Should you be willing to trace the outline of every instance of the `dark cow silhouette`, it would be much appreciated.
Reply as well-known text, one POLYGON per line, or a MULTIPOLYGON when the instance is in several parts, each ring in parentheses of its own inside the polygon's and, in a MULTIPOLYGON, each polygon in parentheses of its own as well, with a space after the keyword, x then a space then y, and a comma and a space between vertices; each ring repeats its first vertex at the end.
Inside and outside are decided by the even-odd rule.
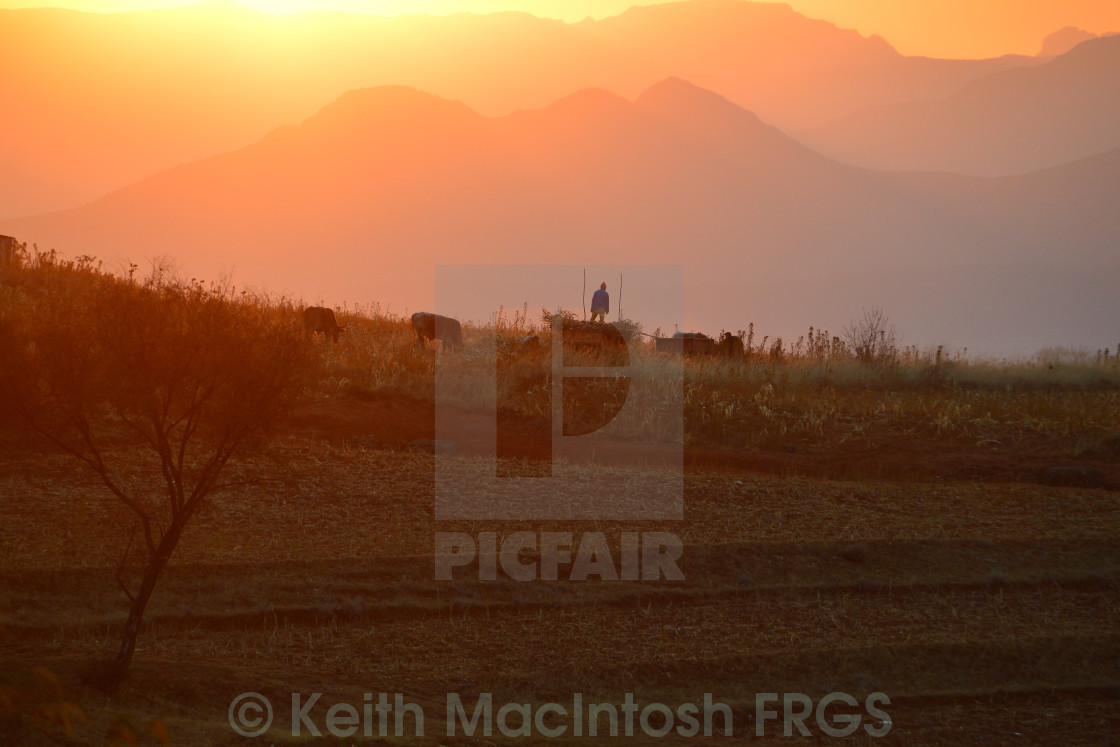
POLYGON ((744 357, 744 343, 742 335, 735 335, 725 331, 722 334, 716 347, 716 352, 719 356, 734 360, 740 359, 744 357))
POLYGON ((703 333, 691 332, 677 332, 670 338, 656 338, 655 347, 658 352, 664 352, 689 357, 713 355, 716 350, 716 341, 703 333))
POLYGON ((426 312, 416 312, 411 317, 411 322, 421 344, 436 339, 441 340, 444 347, 451 350, 463 348, 462 330, 459 321, 448 317, 426 312))
POLYGON ((322 307, 309 307, 304 311, 303 320, 304 332, 310 337, 316 333, 320 333, 337 343, 339 339, 339 335, 346 327, 338 325, 334 313, 330 308, 322 307))

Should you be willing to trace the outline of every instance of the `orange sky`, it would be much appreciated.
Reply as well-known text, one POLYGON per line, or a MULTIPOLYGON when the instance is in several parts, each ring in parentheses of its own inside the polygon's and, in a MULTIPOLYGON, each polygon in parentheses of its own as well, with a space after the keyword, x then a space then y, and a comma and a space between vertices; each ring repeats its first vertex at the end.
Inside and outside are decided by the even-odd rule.
MULTIPOLYGON (((828 20, 846 28, 854 28, 865 34, 879 34, 905 54, 944 57, 988 57, 1008 53, 1035 54, 1047 34, 1066 26, 1075 26, 1096 33, 1120 30, 1120 2, 1113 0, 902 0, 789 0, 789 5, 808 16, 828 20)), ((627 7, 664 0, 245 0, 241 3, 270 12, 284 13, 312 9, 332 9, 369 12, 386 15, 408 12, 446 13, 460 11, 487 12, 509 9, 528 11, 537 15, 575 21, 590 16, 598 18, 619 13, 627 7)), ((66 7, 98 12, 131 10, 187 4, 181 0, 0 0, 0 8, 41 6, 66 7)))

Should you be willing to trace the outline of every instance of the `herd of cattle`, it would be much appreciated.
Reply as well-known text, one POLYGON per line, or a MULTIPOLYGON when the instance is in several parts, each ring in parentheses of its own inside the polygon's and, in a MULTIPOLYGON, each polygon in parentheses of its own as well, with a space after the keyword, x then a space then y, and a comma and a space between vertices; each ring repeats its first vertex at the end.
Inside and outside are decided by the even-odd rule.
MULTIPOLYGON (((726 332, 717 340, 701 333, 687 332, 678 332, 669 338, 653 337, 656 351, 692 357, 699 356, 711 356, 731 358, 743 357, 744 347, 742 336, 726 332)), ((420 343, 425 344, 433 340, 440 340, 445 350, 461 350, 464 344, 460 322, 452 318, 428 312, 418 312, 411 315, 410 321, 420 343)), ((337 343, 340 335, 346 328, 338 324, 333 309, 315 306, 304 310, 303 323, 305 333, 310 337, 316 334, 321 334, 337 343)), ((600 324, 596 327, 601 329, 604 344, 615 337, 619 337, 617 330, 610 324, 600 324)), ((534 335, 526 338, 518 344, 522 348, 539 346, 539 338, 534 335)), ((585 337, 589 328, 585 325, 579 325, 585 337)))
MULTIPOLYGON (((425 343, 435 339, 441 340, 444 348, 450 350, 461 349, 463 345, 461 325, 456 319, 425 312, 416 312, 411 317, 411 324, 420 342, 425 343)), ((347 328, 338 324, 333 309, 315 306, 306 308, 303 315, 303 325, 305 333, 310 337, 320 333, 337 344, 341 332, 347 328)))

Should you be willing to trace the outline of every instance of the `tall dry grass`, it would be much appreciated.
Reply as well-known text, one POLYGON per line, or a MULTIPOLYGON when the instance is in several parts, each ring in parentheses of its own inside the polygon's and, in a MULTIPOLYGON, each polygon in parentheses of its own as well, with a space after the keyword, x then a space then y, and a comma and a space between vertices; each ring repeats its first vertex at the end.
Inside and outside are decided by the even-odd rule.
MULTIPOLYGON (((969 439, 976 444, 1022 444, 1035 438, 1068 439, 1070 452, 1094 447, 1120 429, 1120 352, 1045 350, 1030 358, 994 360, 936 348, 902 347, 886 359, 863 361, 842 339, 816 327, 792 343, 755 334, 753 326, 740 334, 745 347, 742 358, 680 358, 655 352, 652 340, 634 334, 630 350, 627 420, 615 426, 614 436, 734 449, 874 442, 884 436, 969 439), (675 426, 683 409, 685 430, 675 426)), ((319 344, 324 374, 319 391, 322 396, 403 397, 432 400, 438 365, 441 402, 469 409, 492 407, 496 396, 501 406, 535 419, 551 406, 551 323, 535 318, 524 309, 499 313, 490 325, 464 325, 465 352, 445 354, 437 344, 419 345, 407 320, 384 313, 376 307, 340 311, 340 321, 349 327, 340 345, 319 344), (540 336, 542 355, 520 359, 494 383, 498 358, 530 333, 540 336)))
MULTIPOLYGON (((1092 351, 1053 347, 1023 359, 988 359, 935 347, 909 346, 889 349, 882 356, 861 356, 848 341, 818 326, 791 342, 761 334, 752 324, 737 333, 743 349, 741 358, 679 358, 657 353, 638 325, 628 322, 623 331, 631 341, 627 421, 615 424, 615 436, 731 449, 801 447, 813 444, 873 443, 884 438, 954 438, 993 446, 1021 445, 1037 438, 1068 441, 1068 451, 1099 448, 1120 430, 1120 346, 1092 351), (684 412, 685 431, 678 425, 684 412)), ((371 305, 335 308, 339 322, 347 328, 338 344, 315 339, 316 376, 309 393, 316 397, 388 398, 433 401, 438 368, 441 402, 469 409, 499 406, 529 418, 539 418, 552 407, 550 358, 553 312, 502 308, 487 325, 464 324, 465 351, 443 352, 439 343, 419 344, 408 320, 371 305), (515 358, 494 384, 497 361, 527 335, 539 336, 542 354, 515 358)), ((26 300, 26 279, 8 267, 0 275, 0 352, 10 337, 10 319, 18 317, 26 300)), ((12 370, 11 357, 0 355, 0 399, 18 389, 19 373, 12 370)), ((101 272, 94 258, 82 257, 64 264, 77 275, 101 272)), ((270 301, 246 295, 246 309, 267 307, 270 301)))

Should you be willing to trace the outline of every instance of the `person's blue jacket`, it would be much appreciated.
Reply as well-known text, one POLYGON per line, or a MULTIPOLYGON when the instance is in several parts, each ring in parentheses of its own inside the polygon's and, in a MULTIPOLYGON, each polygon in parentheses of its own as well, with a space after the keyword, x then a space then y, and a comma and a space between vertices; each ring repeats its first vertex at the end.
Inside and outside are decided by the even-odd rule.
POLYGON ((593 295, 591 305, 591 310, 593 311, 601 309, 605 312, 609 312, 609 295, 607 291, 599 288, 593 295))

